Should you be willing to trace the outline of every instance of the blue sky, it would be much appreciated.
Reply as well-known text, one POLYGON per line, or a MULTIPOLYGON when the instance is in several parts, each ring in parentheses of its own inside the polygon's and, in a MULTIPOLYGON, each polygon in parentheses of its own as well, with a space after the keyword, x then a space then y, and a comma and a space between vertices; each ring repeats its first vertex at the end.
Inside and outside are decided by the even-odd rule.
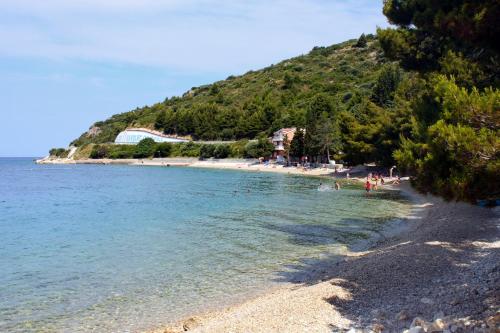
POLYGON ((111 115, 154 103, 175 95, 180 95, 191 88, 276 63, 284 59, 306 53, 315 46, 329 45, 359 36, 362 32, 374 33, 377 26, 387 26, 386 18, 381 14, 382 0, 149 0, 1 0, 0 6, 0 114, 3 125, 0 134, 0 156, 44 156, 51 147, 64 147, 96 121, 105 119, 111 115))

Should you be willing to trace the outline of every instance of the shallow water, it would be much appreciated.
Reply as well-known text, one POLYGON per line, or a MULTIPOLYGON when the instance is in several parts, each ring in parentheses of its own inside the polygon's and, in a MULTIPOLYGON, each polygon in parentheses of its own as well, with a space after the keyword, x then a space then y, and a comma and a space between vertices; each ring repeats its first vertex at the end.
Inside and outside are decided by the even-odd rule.
MULTIPOLYGON (((386 222, 408 212, 409 204, 394 193, 380 192, 367 197, 360 187, 344 185, 341 191, 318 189, 320 179, 277 174, 205 169, 85 165, 58 166, 36 165, 29 159, 0 159, 0 332, 60 331, 64 332, 111 331, 127 332, 157 326, 192 312, 220 305, 276 282, 289 265, 341 251, 382 228, 386 222)), ((331 182, 320 180, 324 184, 332 186, 331 182)))

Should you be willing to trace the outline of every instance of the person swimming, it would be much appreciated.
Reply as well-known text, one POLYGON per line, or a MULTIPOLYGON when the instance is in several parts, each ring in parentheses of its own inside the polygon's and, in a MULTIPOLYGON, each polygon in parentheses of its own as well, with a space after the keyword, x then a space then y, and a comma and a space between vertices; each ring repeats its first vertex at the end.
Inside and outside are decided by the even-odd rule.
POLYGON ((340 184, 337 182, 335 182, 335 188, 336 190, 340 190, 340 184))

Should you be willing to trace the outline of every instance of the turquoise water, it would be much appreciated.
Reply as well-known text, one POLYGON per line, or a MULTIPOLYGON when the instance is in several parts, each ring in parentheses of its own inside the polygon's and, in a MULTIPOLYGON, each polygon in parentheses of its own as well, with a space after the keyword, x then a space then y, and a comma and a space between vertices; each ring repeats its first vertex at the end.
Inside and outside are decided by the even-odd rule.
POLYGON ((408 209, 408 204, 394 196, 381 193, 367 197, 360 188, 347 186, 340 191, 318 191, 319 179, 276 174, 185 168, 174 168, 82 165, 63 166, 35 165, 30 159, 0 159, 0 332, 37 332, 41 331, 80 332, 125 332, 154 327, 193 312, 224 304, 277 282, 277 277, 288 265, 342 251, 344 244, 350 245, 378 230, 398 212, 404 214, 408 209))

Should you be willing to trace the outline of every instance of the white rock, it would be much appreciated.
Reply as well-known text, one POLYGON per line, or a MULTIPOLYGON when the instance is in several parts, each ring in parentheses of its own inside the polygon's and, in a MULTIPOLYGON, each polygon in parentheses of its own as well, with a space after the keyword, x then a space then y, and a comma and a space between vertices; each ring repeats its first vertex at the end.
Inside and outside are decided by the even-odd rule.
POLYGON ((420 326, 416 326, 409 329, 408 333, 425 333, 424 329, 420 326))
POLYGON ((360 329, 352 328, 351 329, 346 332, 348 333, 360 333, 364 332, 360 329))
POLYGON ((430 305, 434 304, 434 301, 432 299, 425 297, 424 297, 420 299, 421 302, 425 304, 430 305))
POLYGON ((410 326, 410 328, 417 327, 415 326, 420 326, 420 327, 424 325, 425 324, 425 320, 419 317, 415 317, 410 326))
POLYGON ((438 318, 433 322, 429 328, 429 331, 432 332, 441 332, 446 326, 445 322, 440 318, 438 318))

